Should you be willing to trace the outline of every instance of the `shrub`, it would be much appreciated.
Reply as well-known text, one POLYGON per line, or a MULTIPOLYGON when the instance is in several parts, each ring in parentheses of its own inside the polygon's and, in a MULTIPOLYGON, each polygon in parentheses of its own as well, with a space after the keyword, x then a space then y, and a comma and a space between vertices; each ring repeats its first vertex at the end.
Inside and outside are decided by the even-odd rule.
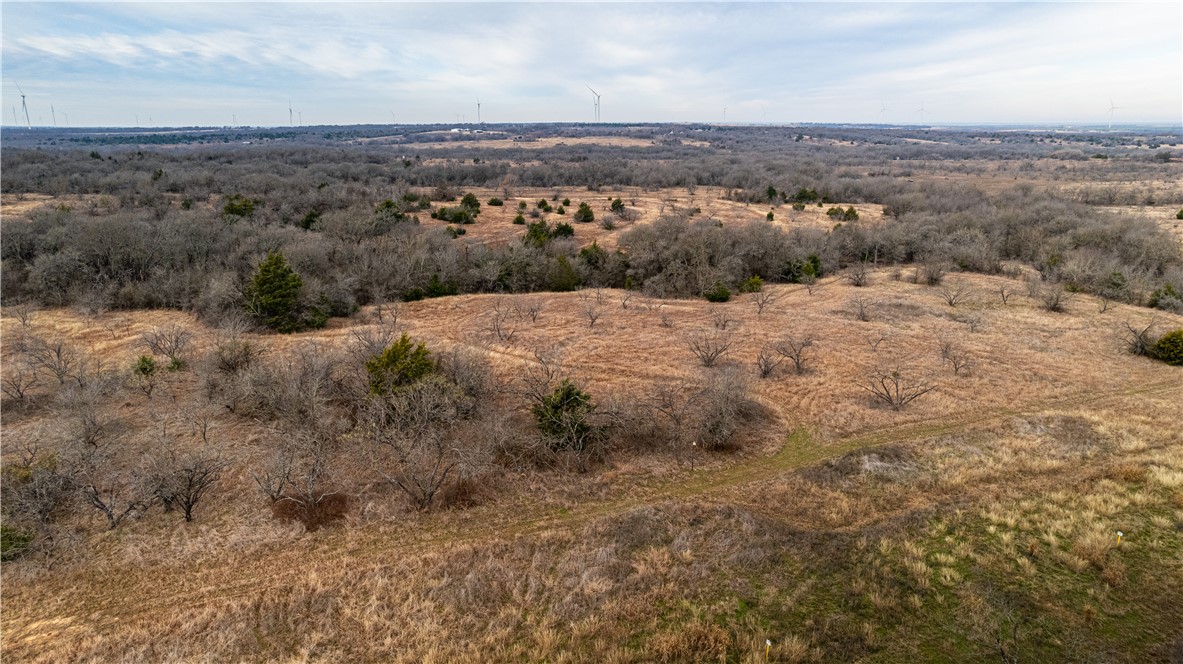
POLYGON ((705 297, 709 302, 720 303, 729 301, 731 297, 731 291, 724 283, 718 282, 711 288, 704 292, 705 297))
POLYGON ((137 361, 133 366, 133 373, 138 376, 146 378, 154 376, 157 372, 158 368, 156 361, 152 356, 146 355, 141 355, 137 361))
POLYGON ((792 200, 803 203, 809 203, 817 201, 819 198, 819 194, 813 189, 801 188, 794 196, 792 200))
POLYGON ((26 552, 33 539, 33 532, 14 528, 5 524, 0 524, 0 560, 6 562, 17 558, 26 552))
POLYGON ((527 203, 524 201, 520 201, 518 207, 519 210, 525 210, 527 207, 527 203))
POLYGON ((596 408, 589 396, 570 380, 564 379, 560 385, 550 394, 543 397, 532 409, 538 428, 548 439, 548 444, 553 450, 569 449, 582 452, 594 434, 594 428, 588 419, 596 408))
POLYGON ((1171 283, 1167 283, 1152 292, 1149 299, 1148 306, 1152 308, 1161 309, 1171 311, 1183 312, 1183 296, 1181 296, 1171 283))
POLYGON ((1183 209, 1180 209, 1176 214, 1176 219, 1178 219, 1183 220, 1183 209))
POLYGON ((471 208, 462 205, 454 207, 441 207, 432 213, 432 218, 460 224, 470 224, 475 223, 475 215, 478 213, 471 208))
POLYGON ((569 198, 564 198, 561 203, 564 206, 568 207, 572 204, 571 203, 569 198))
POLYGON ((774 215, 773 211, 770 210, 767 214, 766 216, 766 220, 769 221, 774 221, 774 215))
POLYGON ((572 237, 575 232, 573 227, 567 223, 558 223, 551 232, 551 238, 566 237, 572 237))
POLYGON ((795 211, 802 211, 806 209, 805 203, 797 201, 793 203, 791 207, 795 211))
POLYGON ((594 221, 595 218, 594 213, 588 204, 584 202, 581 202, 573 216, 574 221, 582 223, 588 223, 594 221))
POLYGON ((762 278, 758 276, 753 276, 740 282, 737 289, 741 293, 755 293, 761 291, 764 283, 762 278))
POLYGON ((1172 366, 1183 366, 1183 329, 1177 329, 1164 335, 1151 347, 1150 352, 1151 357, 1166 363, 1172 366))
POLYGON ((250 217, 254 214, 257 201, 235 194, 226 197, 223 207, 223 214, 227 216, 250 217))
POLYGON ((503 206, 503 200, 497 197, 493 197, 487 201, 487 205, 497 207, 503 206))
POLYGON ((619 214, 624 211, 625 207, 622 199, 618 197, 611 202, 610 208, 613 213, 619 214))
POLYGON ((526 235, 523 238, 523 244, 541 247, 545 245, 551 238, 551 230, 549 224, 545 221, 539 221, 528 224, 526 235))
POLYGON ((525 218, 522 214, 517 214, 512 221, 513 224, 518 225, 523 225, 526 223, 525 218))
POLYGON ((375 394, 389 394, 400 388, 412 384, 434 372, 435 364, 428 349, 421 343, 415 344, 405 332, 400 338, 380 353, 365 362, 365 368, 369 377, 370 391, 375 394))
POLYGON ((460 203, 460 207, 470 210, 474 215, 479 213, 480 203, 475 194, 469 192, 463 196, 460 203))
POLYGON ((460 292, 458 286, 454 281, 442 281, 438 274, 433 274, 427 286, 423 290, 425 297, 432 298, 456 295, 460 292))
POLYGON ((556 210, 556 213, 560 215, 565 215, 566 211, 564 206, 560 205, 556 210))
POLYGON ((454 239, 462 235, 466 234, 466 229, 462 228, 464 227, 449 226, 448 225, 447 230, 452 237, 454 239))
POLYGON ((303 280, 288 265, 282 253, 273 251, 262 261, 246 290, 247 308, 254 315, 266 326, 281 333, 295 332, 310 326, 316 326, 317 319, 305 320, 300 302, 303 280))

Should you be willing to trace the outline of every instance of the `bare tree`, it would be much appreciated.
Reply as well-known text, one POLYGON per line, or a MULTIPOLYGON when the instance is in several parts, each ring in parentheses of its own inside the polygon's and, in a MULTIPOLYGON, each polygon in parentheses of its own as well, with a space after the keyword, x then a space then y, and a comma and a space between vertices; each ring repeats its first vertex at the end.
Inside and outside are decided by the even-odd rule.
POLYGON ((743 419, 752 413, 754 404, 749 397, 750 386, 746 374, 734 367, 720 372, 705 385, 697 400, 695 428, 695 438, 698 445, 707 450, 717 450, 727 446, 738 431, 743 419))
POLYGON ((900 410, 906 405, 916 399, 936 389, 937 385, 922 378, 915 377, 912 369, 898 366, 887 368, 882 367, 871 370, 867 382, 862 387, 870 392, 876 400, 882 401, 896 410, 900 410))
POLYGON ((602 315, 602 310, 598 304, 593 304, 589 302, 584 305, 583 310, 584 317, 587 318, 589 324, 589 328, 593 328, 595 324, 602 315))
POLYGON ((34 304, 27 302, 23 302, 13 307, 12 309, 22 327, 27 327, 32 319, 32 315, 35 310, 34 304))
POLYGON ((28 348, 28 359, 33 367, 44 369, 51 374, 59 381, 59 385, 64 385, 68 379, 77 376, 78 372, 82 370, 84 359, 78 351, 61 339, 57 339, 50 341, 34 338, 29 341, 28 348))
POLYGON ((1053 312, 1062 312, 1072 297, 1072 294, 1066 291, 1062 286, 1057 285, 1050 287, 1041 289, 1038 297, 1042 306, 1046 311, 1053 312))
POLYGON ((726 309, 716 309, 712 311, 711 317, 714 327, 719 330, 727 330, 731 324, 737 322, 737 320, 729 315, 726 309))
POLYGON ((760 378, 763 379, 770 377, 776 369, 783 361, 773 349, 765 346, 758 351, 756 358, 756 364, 760 378))
POLYGON ((894 335, 888 330, 880 330, 869 334, 864 337, 866 342, 873 352, 877 353, 881 344, 892 339, 894 335))
POLYGON ((857 320, 865 322, 870 322, 872 311, 878 304, 878 302, 867 297, 863 296, 857 296, 848 300, 846 311, 857 320))
POLYGON ((813 275, 802 275, 798 281, 806 288, 808 294, 812 295, 817 285, 817 278, 813 275))
POLYGON ((781 296, 773 293, 770 289, 762 289, 751 294, 751 299, 757 309, 757 314, 761 315, 766 308, 774 304, 779 300, 781 296))
POLYGON ((691 333, 685 338, 685 343, 691 351, 698 359, 703 366, 708 368, 713 367, 726 355, 735 342, 733 334, 729 331, 716 330, 712 331, 699 331, 691 333))
POLYGON ((143 514, 151 505, 153 500, 142 477, 137 473, 113 467, 111 460, 97 454, 92 455, 76 481, 85 500, 106 517, 109 529, 115 529, 127 518, 143 514))
POLYGON ((539 315, 543 308, 543 300, 539 298, 532 298, 519 301, 516 306, 519 318, 528 318, 532 323, 536 323, 539 315))
POLYGON ((275 450, 263 467, 257 471, 252 470, 250 474, 260 489, 273 503, 279 501, 284 495, 292 479, 295 461, 295 450, 290 446, 283 446, 275 450))
POLYGON ((511 318, 514 312, 507 302, 501 299, 494 300, 493 307, 489 314, 486 330, 490 331, 500 342, 511 342, 517 330, 511 325, 511 318))
POLYGON ((0 382, 0 387, 5 395, 21 403, 25 403, 30 391, 38 384, 37 372, 26 358, 5 363, 0 382))
POLYGON ((861 287, 868 285, 870 278, 868 264, 860 261, 851 266, 846 273, 845 277, 852 286, 861 287))
POLYGON ((793 362, 795 372, 799 375, 806 373, 808 369, 808 363, 811 358, 814 341, 812 337, 807 336, 803 337, 787 337, 776 344, 776 352, 793 362))
POLYGON ((958 281, 942 287, 939 292, 942 297, 950 307, 955 307, 969 298, 973 291, 965 282, 958 281))
POLYGON ((938 338, 938 344, 942 360, 949 363, 954 372, 954 375, 968 374, 971 366, 971 358, 968 352, 958 346, 951 340, 947 338, 938 338))
POLYGON ((166 511, 170 511, 174 507, 180 508, 185 522, 191 522, 194 508, 218 481, 227 464, 218 458, 186 454, 178 455, 169 449, 163 458, 158 459, 150 475, 154 495, 162 502, 166 511))
POLYGON ((1156 324, 1156 320, 1152 317, 1144 327, 1138 327, 1128 321, 1124 322, 1124 329, 1121 333, 1127 350, 1132 354, 1142 356, 1149 356, 1151 347, 1157 342, 1152 331, 1156 324))
POLYGON ((629 304, 630 300, 634 297, 635 293, 631 291, 625 291, 621 296, 621 305, 622 309, 628 309, 629 304))
POLYGON ((171 368, 178 369, 186 364, 184 355, 194 335, 177 324, 171 324, 160 328, 155 327, 150 331, 142 335, 141 340, 142 345, 155 354, 168 357, 171 363, 171 368))
POLYGON ((942 261, 929 259, 925 261, 916 269, 915 282, 930 286, 935 286, 941 283, 949 267, 942 261))
POLYGON ((998 288, 998 292, 1000 297, 1001 302, 1004 306, 1008 304, 1009 299, 1014 293, 1014 289, 1009 287, 1004 284, 998 288))

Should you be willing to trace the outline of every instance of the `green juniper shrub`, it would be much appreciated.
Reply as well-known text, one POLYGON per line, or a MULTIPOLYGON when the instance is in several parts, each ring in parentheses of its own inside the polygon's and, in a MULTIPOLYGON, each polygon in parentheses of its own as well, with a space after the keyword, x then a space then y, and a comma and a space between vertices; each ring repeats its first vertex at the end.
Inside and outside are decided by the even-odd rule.
POLYGON ((552 393, 543 397, 532 409, 538 428, 547 438, 548 445, 555 451, 566 449, 577 451, 582 451, 595 433, 590 418, 596 407, 589 396, 568 379, 564 379, 552 393))
POLYGON ((522 214, 518 214, 513 218, 512 223, 516 225, 523 225, 526 223, 525 218, 522 214))
POLYGON ((551 238, 568 237, 572 237, 575 232, 573 227, 567 223, 557 223, 551 233, 551 238))
POLYGON ((7 562, 18 558, 26 552, 34 537, 31 531, 15 528, 6 524, 0 524, 0 560, 7 562))
POLYGON ((581 223, 588 223, 594 221, 595 218, 594 213, 588 204, 584 202, 581 202, 573 216, 574 221, 581 223))
POLYGON ((500 198, 494 197, 487 200, 487 205, 494 207, 499 207, 504 205, 503 200, 500 198))
POLYGON ((259 265, 245 292, 247 308, 263 325, 282 333, 291 333, 311 327, 323 326, 324 322, 318 314, 307 318, 300 301, 304 282, 288 265, 282 253, 272 250, 259 265))
POLYGON ((724 283, 718 282, 712 287, 704 292, 704 296, 709 302, 720 303, 729 301, 731 297, 731 291, 724 283))
POLYGON ((764 283, 762 278, 758 276, 752 276, 740 282, 737 289, 741 293, 753 293, 761 291, 764 283))
POLYGON ((381 352, 366 361, 365 368, 368 375, 371 393, 376 394, 390 394, 403 387, 413 384, 435 371, 436 365, 424 343, 416 343, 404 332, 400 338, 381 352))
POLYGON ((1150 354, 1153 358, 1173 366, 1183 366, 1183 329, 1176 329, 1162 336, 1150 349, 1150 354))
POLYGON ((625 210, 625 206, 622 200, 618 197, 611 202, 610 208, 613 213, 619 214, 625 210))

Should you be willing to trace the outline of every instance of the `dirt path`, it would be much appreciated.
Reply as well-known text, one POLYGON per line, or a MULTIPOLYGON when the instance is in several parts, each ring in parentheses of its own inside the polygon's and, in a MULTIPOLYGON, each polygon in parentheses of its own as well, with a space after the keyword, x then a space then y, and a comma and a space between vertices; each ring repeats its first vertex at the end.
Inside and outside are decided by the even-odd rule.
POLYGON ((38 590, 18 589, 17 597, 5 598, 20 608, 7 612, 2 622, 6 653, 16 659, 32 654, 39 643, 65 630, 80 630, 101 636, 129 620, 175 610, 194 611, 201 607, 259 595, 289 586, 305 576, 324 577, 327 568, 335 575, 359 576, 387 565, 388 561, 460 544, 534 536, 550 531, 569 530, 643 506, 709 496, 731 489, 776 478, 791 471, 859 449, 971 431, 1012 418, 1056 410, 1089 406, 1137 395, 1183 391, 1183 380, 1171 380, 1105 392, 1085 392, 1066 398, 1045 401, 1020 409, 995 409, 864 432, 832 442, 816 442, 802 429, 789 435, 784 446, 773 456, 749 459, 721 468, 688 471, 630 492, 627 496, 587 502, 566 510, 543 507, 518 512, 511 519, 492 522, 484 515, 452 517, 448 521, 422 524, 404 539, 393 540, 388 532, 359 537, 332 537, 313 547, 277 551, 266 566, 273 572, 247 576, 229 584, 224 578, 202 580, 203 574, 226 573, 218 566, 185 574, 171 567, 143 571, 132 580, 119 579, 117 569, 109 585, 112 591, 101 596, 68 598, 74 609, 65 614, 63 605, 49 602, 20 607, 36 595, 44 599, 59 591, 43 587, 38 590))

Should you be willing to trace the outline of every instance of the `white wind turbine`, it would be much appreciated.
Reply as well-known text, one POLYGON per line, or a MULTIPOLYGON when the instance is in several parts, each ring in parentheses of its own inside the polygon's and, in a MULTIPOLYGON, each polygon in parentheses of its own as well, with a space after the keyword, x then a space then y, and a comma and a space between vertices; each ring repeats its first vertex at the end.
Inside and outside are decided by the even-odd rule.
POLYGON ((922 98, 922 103, 920 107, 917 111, 920 115, 920 120, 921 124, 924 124, 924 115, 927 111, 923 100, 922 98))
POLYGON ((1113 111, 1121 110, 1121 107, 1114 107, 1113 102, 1113 97, 1110 97, 1110 110, 1105 111, 1110 117, 1110 125, 1108 125, 1108 128, 1113 129, 1113 111))
POLYGON ((27 128, 31 129, 31 123, 26 103, 26 96, 23 91, 17 83, 18 91, 22 101, 22 110, 26 118, 27 128))
POLYGON ((591 88, 590 85, 585 84, 585 85, 593 95, 594 111, 595 122, 599 122, 601 115, 601 95, 591 88))

